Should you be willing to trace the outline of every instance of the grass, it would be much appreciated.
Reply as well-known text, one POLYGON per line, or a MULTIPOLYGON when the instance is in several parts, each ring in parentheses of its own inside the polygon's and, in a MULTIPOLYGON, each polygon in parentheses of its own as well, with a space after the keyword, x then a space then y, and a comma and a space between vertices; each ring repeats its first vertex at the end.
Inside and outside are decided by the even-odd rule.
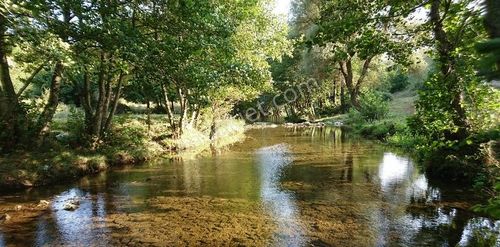
POLYGON ((103 142, 94 149, 90 149, 83 146, 81 136, 83 125, 83 116, 81 110, 72 108, 65 105, 60 105, 53 123, 51 136, 41 148, 35 150, 15 152, 0 158, 0 188, 18 188, 36 186, 40 186, 68 181, 87 175, 96 173, 114 167, 139 163, 160 157, 167 158, 182 156, 184 152, 195 155, 211 147, 220 148, 242 140, 244 136, 244 122, 232 119, 218 121, 214 139, 209 139, 210 129, 205 126, 199 129, 187 128, 179 139, 173 139, 166 115, 151 115, 149 122, 147 115, 139 114, 126 114, 116 116, 113 122, 113 130, 105 137, 103 142), (60 138, 62 132, 64 137, 60 138))
POLYGON ((393 120, 398 122, 402 122, 406 121, 406 118, 412 115, 416 112, 415 103, 418 97, 413 90, 408 90, 393 94, 393 100, 389 104, 389 113, 387 119, 393 120))

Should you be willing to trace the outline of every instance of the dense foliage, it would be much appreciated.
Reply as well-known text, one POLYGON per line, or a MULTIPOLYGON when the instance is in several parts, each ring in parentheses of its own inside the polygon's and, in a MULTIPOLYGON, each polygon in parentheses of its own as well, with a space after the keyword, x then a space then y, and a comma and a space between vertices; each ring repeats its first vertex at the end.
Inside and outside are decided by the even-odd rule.
POLYGON ((72 0, 22 1, 11 0, 2 3, 0 17, 2 70, 1 105, 2 121, 1 146, 5 150, 24 145, 34 139, 41 141, 50 133, 50 126, 60 101, 83 108, 85 123, 85 144, 98 145, 109 132, 121 98, 157 107, 167 114, 173 132, 180 137, 188 122, 194 126, 204 108, 212 108, 213 115, 219 118, 227 115, 219 113, 223 106, 251 96, 268 85, 271 80, 268 61, 279 58, 289 47, 286 37, 286 25, 271 13, 264 1, 155 1, 98 1, 72 0))

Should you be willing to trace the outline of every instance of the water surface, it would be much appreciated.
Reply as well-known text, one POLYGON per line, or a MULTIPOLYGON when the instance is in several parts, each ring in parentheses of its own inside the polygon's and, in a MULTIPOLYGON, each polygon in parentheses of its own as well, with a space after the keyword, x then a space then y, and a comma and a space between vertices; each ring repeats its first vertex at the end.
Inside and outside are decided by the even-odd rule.
POLYGON ((0 196, 0 204, 12 208, 18 205, 35 205, 40 199, 51 200, 50 209, 42 213, 29 213, 0 226, 0 246, 30 245, 39 246, 57 245, 80 246, 131 245, 175 246, 181 245, 326 246, 455 246, 500 245, 498 240, 500 223, 471 213, 468 209, 476 203, 473 192, 462 190, 450 184, 432 185, 408 156, 396 153, 381 145, 364 140, 350 138, 338 128, 284 128, 250 129, 247 140, 225 151, 195 159, 167 161, 114 171, 83 179, 75 184, 20 192, 0 196), (71 199, 80 201, 80 206, 75 212, 61 209, 71 199))

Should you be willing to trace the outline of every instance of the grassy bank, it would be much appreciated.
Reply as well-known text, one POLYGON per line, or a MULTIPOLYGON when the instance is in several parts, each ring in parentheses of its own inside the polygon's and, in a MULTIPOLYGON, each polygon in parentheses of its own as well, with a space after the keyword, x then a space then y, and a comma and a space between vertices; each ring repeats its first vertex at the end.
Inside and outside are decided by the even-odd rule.
POLYGON ((145 115, 120 115, 114 120, 112 132, 108 134, 102 143, 95 143, 93 147, 82 147, 82 124, 81 114, 77 112, 67 113, 66 107, 62 106, 53 125, 53 130, 51 135, 41 147, 30 150, 20 150, 0 157, 0 189, 35 187, 75 180, 86 175, 95 174, 116 167, 138 164, 160 158, 171 158, 188 153, 192 156, 212 147, 221 148, 244 139, 244 122, 231 119, 217 121, 214 139, 209 139, 210 128, 201 124, 198 128, 188 127, 180 138, 173 140, 166 115, 153 115, 149 118, 145 115))

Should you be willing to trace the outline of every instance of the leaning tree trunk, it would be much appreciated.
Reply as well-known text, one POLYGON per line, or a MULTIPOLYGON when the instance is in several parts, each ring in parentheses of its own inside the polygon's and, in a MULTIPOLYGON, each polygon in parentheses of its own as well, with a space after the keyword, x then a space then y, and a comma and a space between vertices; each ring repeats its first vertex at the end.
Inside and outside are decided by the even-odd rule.
POLYGON ((341 81, 340 90, 340 101, 342 113, 345 113, 347 109, 345 95, 345 83, 342 83, 341 81))
POLYGON ((106 119, 105 124, 102 131, 104 133, 109 131, 111 127, 112 123, 112 120, 116 112, 122 90, 124 78, 125 76, 123 72, 121 72, 118 80, 118 84, 111 104, 111 109, 107 118, 106 119))
POLYGON ((369 67, 372 61, 373 56, 364 60, 362 69, 361 73, 359 77, 355 82, 354 75, 352 63, 352 57, 351 57, 345 61, 339 63, 340 67, 341 74, 343 75, 345 84, 349 92, 350 96, 350 100, 352 105, 355 109, 360 110, 361 106, 359 99, 360 94, 361 90, 361 86, 362 86, 368 73, 369 67))
POLYGON ((19 141, 25 134, 23 130, 23 127, 25 115, 19 103, 10 74, 9 64, 7 59, 8 47, 6 38, 7 36, 7 27, 6 25, 7 21, 3 13, 0 13, 0 86, 0 132, 0 149, 9 149, 17 145, 19 141))
POLYGON ((163 97, 165 101, 165 109, 167 112, 167 114, 171 130, 175 133, 177 132, 177 128, 174 117, 174 109, 172 103, 173 101, 170 100, 168 96, 168 92, 165 84, 163 83, 161 83, 161 91, 163 95, 163 97))
POLYGON ((59 95, 61 86, 62 76, 64 68, 62 61, 57 61, 55 66, 54 71, 52 76, 48 102, 45 106, 43 111, 39 117, 36 126, 35 132, 35 136, 39 138, 43 138, 47 134, 49 130, 49 125, 52 121, 53 117, 56 112, 59 101, 59 95))

